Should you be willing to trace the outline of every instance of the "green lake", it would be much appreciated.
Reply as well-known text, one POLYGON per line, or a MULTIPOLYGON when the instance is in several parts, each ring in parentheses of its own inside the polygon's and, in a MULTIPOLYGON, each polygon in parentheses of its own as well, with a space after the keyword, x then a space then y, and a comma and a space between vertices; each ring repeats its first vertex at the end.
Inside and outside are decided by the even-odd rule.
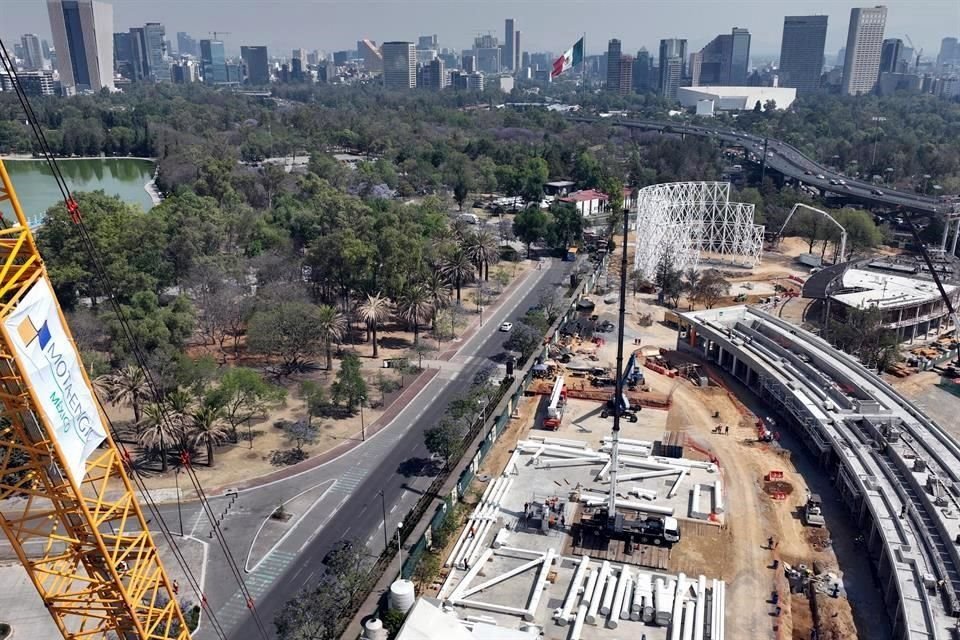
MULTIPOLYGON (((144 187, 152 178, 155 163, 145 160, 108 158, 75 160, 59 159, 58 164, 65 179, 73 192, 102 190, 109 195, 115 195, 127 202, 149 210, 153 205, 151 198, 144 187)), ((24 160, 3 160, 24 212, 32 226, 40 223, 47 209, 63 200, 46 161, 24 160)), ((8 203, 2 203, 0 210, 8 221, 12 216, 12 209, 8 203)))

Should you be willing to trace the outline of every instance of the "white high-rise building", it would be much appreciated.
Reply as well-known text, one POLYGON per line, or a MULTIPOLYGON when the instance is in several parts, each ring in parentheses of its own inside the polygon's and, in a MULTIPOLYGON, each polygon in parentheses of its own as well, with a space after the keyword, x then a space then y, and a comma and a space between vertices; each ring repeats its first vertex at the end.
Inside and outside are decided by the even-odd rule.
POLYGON ((114 89, 113 74, 113 8, 111 4, 98 0, 47 0, 47 4, 53 38, 56 51, 61 84, 67 92, 88 91, 98 92, 103 88, 114 89))
POLYGON ((842 92, 849 95, 868 94, 875 88, 879 75, 882 48, 887 10, 883 5, 871 8, 852 8, 845 53, 842 82, 842 92))
POLYGON ((383 61, 384 79, 384 87, 388 89, 410 89, 416 87, 416 51, 413 42, 393 41, 395 42, 385 42, 380 46, 383 61))

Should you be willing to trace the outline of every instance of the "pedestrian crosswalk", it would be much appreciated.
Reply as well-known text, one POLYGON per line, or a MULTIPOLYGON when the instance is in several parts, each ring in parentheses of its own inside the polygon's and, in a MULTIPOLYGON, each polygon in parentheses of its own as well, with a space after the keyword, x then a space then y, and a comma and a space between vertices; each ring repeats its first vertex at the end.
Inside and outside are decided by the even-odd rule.
MULTIPOLYGON (((258 566, 256 570, 244 576, 244 581, 255 603, 266 593, 294 561, 296 554, 282 551, 274 551, 258 566)), ((217 620, 225 630, 231 630, 239 624, 248 620, 249 613, 246 600, 238 588, 215 613, 217 620)))
POLYGON ((366 478, 369 474, 369 469, 361 467, 353 467, 347 470, 336 479, 336 483, 331 491, 343 495, 350 495, 366 478))

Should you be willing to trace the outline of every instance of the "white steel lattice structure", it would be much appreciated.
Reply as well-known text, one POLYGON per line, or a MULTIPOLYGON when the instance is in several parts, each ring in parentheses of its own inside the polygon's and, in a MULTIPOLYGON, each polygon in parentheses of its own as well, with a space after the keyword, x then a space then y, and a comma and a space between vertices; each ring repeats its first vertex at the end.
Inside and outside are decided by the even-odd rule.
POLYGON ((754 205, 729 201, 730 184, 722 182, 680 182, 654 185, 639 190, 635 268, 645 278, 653 282, 658 265, 665 254, 672 256, 674 267, 681 270, 699 267, 702 261, 749 268, 759 263, 762 251, 764 227, 754 223, 754 205))

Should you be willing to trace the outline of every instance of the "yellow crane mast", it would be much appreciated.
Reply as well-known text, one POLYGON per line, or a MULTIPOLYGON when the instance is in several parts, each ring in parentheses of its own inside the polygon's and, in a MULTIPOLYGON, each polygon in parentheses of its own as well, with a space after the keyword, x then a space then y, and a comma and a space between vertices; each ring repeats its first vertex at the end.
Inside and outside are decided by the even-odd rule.
POLYGON ((0 234, 0 525, 65 639, 112 639, 133 640, 186 639, 191 636, 124 467, 124 457, 114 442, 55 295, 28 224, 4 166, 0 160, 0 203, 10 202, 16 219, 4 221, 0 234))

